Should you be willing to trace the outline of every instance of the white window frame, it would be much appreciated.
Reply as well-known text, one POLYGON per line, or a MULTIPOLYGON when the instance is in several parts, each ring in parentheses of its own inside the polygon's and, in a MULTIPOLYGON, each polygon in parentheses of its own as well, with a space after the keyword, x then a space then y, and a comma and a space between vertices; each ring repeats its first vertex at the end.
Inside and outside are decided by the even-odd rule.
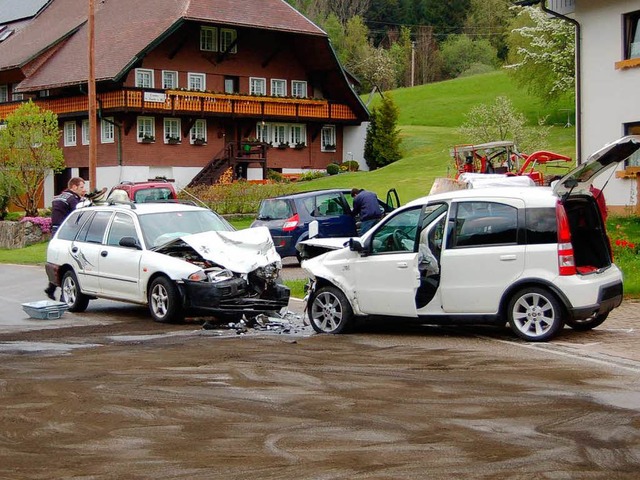
POLYGON ((288 131, 288 125, 284 124, 272 124, 271 132, 272 138, 272 142, 273 146, 278 147, 282 143, 289 143, 288 138, 289 138, 288 131))
POLYGON ((63 131, 63 139, 64 137, 63 145, 66 147, 77 146, 77 126, 75 121, 64 122, 63 131))
POLYGON ((12 101, 20 101, 24 99, 24 95, 21 93, 15 93, 15 89, 17 88, 17 84, 13 84, 12 87, 12 93, 11 97, 12 101))
POLYGON ((206 91, 206 73, 197 73, 189 72, 187 75, 187 81, 188 89, 194 91, 206 91), (201 84, 201 88, 193 88, 192 81, 197 80, 198 78, 201 84))
POLYGON ((283 79, 271 79, 271 95, 276 96, 285 97, 287 94, 287 81, 283 79))
POLYGON ((290 124, 289 127, 289 143, 291 147, 295 147, 296 144, 302 143, 307 144, 306 137, 306 126, 303 124, 290 124))
POLYGON ((190 138, 190 144, 194 144, 197 138, 202 138, 206 144, 207 140, 207 124, 206 119, 197 119, 194 123, 190 130, 189 136, 190 138))
POLYGON ((8 85, 4 84, 6 85, 0 85, 0 103, 8 102, 9 101, 9 97, 8 90, 9 92, 8 85))
POLYGON ((101 119, 101 143, 106 144, 110 143, 114 143, 115 135, 114 117, 106 117, 101 119))
POLYGON ((148 135, 153 137, 155 142, 155 117, 146 117, 138 116, 137 119, 137 142, 141 143, 144 135, 148 135))
POLYGON ((83 118, 81 127, 82 133, 82 137, 81 142, 82 140, 82 145, 89 145, 90 141, 90 132, 89 119, 84 119, 83 118))
POLYGON ((176 89, 179 87, 178 80, 178 72, 169 70, 162 70, 162 88, 166 90, 172 89, 176 89), (170 82, 165 81, 170 78, 170 82))
MULTIPOLYGON (((225 52, 228 46, 232 43, 237 39, 237 32, 235 29, 221 28, 220 31, 220 52, 225 52)), ((237 53, 237 43, 226 53, 233 53, 233 54, 237 53)))
POLYGON ((266 143, 272 143, 272 139, 270 135, 271 128, 271 124, 267 123, 259 122, 256 125, 256 138, 260 141, 266 143))
POLYGON ((154 88, 154 69, 136 68, 135 71, 135 87, 142 88, 154 88))
POLYGON ((217 27, 201 26, 200 33, 200 50, 205 51, 218 52, 218 31, 217 27))
POLYGON ((165 144, 169 144, 169 136, 178 138, 178 142, 181 143, 182 139, 181 130, 181 122, 179 118, 164 118, 163 123, 163 139, 165 144))
POLYGON ((307 85, 307 81, 292 80, 291 85, 291 95, 294 97, 303 98, 307 98, 308 94, 307 85))
POLYGON ((337 147, 336 146, 336 129, 335 125, 323 125, 321 132, 321 152, 335 152, 337 147), (333 148, 326 148, 327 145, 333 145, 333 148))
POLYGON ((266 88, 266 78, 260 77, 249 77, 249 95, 267 95, 266 88))

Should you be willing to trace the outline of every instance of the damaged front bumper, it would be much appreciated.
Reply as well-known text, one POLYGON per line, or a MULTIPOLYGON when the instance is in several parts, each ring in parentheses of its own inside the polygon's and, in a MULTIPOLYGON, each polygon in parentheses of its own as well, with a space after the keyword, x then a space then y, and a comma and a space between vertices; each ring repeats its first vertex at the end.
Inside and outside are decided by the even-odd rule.
POLYGON ((271 312, 276 312, 289 305, 290 289, 283 284, 274 284, 259 293, 252 290, 248 282, 238 277, 215 283, 187 280, 183 281, 186 308, 193 311, 202 313, 235 315, 244 314, 248 316, 271 312))

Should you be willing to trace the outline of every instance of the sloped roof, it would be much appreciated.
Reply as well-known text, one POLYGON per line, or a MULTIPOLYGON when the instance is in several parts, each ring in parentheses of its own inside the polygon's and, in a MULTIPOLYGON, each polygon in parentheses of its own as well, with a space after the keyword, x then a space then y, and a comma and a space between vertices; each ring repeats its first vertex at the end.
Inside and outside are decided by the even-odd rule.
MULTIPOLYGON (((95 3, 95 63, 97 80, 113 79, 137 60, 139 55, 174 26, 185 20, 258 28, 326 37, 322 30, 282 0, 103 0, 95 3)), ((88 28, 87 23, 88 9, 86 0, 52 0, 51 4, 28 25, 17 34, 0 44, 0 71, 22 67, 51 47, 66 39, 55 54, 19 85, 20 90, 28 90, 85 83, 88 77, 88 28)))
POLYGON ((45 5, 50 0, 0 0, 0 25, 17 21, 35 16, 45 5))

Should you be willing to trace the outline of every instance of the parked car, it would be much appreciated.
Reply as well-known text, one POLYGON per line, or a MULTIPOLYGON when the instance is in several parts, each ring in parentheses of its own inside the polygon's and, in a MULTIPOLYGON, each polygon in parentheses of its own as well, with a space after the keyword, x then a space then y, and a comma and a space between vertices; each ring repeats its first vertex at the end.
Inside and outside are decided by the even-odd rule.
POLYGON ((155 202, 170 201, 177 200, 177 193, 172 183, 163 178, 157 178, 152 180, 141 182, 122 181, 111 189, 107 197, 109 199, 123 200, 127 199, 130 201, 138 203, 155 202), (123 195, 118 195, 119 191, 126 193, 126 199, 123 195))
POLYGON ((415 318, 430 324, 509 324, 515 334, 528 341, 545 341, 551 339, 566 324, 576 330, 589 330, 604 322, 609 312, 621 304, 623 293, 622 273, 613 262, 611 248, 601 211, 589 188, 597 174, 613 168, 640 148, 640 136, 630 136, 619 140, 592 155, 589 160, 565 176, 553 187, 498 187, 452 191, 421 198, 392 213, 361 238, 308 240, 299 246, 334 250, 303 262, 302 266, 312 278, 307 307, 310 323, 317 332, 339 333, 347 329, 355 317, 378 315, 415 318))
POLYGON ((74 210, 60 227, 48 245, 46 271, 50 281, 62 287, 62 299, 73 313, 84 311, 92 298, 104 298, 148 305, 152 317, 159 322, 177 322, 188 314, 212 315, 236 320, 243 315, 276 312, 288 305, 289 290, 280 280, 281 262, 267 228, 236 231, 226 220, 208 209, 182 204, 143 203, 135 204, 100 205, 74 210))
MULTIPOLYGON (((353 200, 350 195, 351 189, 325 189, 280 196, 262 200, 256 220, 252 223, 251 227, 267 227, 271 233, 277 250, 281 257, 295 256, 302 260, 296 247, 299 242, 309 238, 309 225, 315 221, 318 227, 318 237, 341 237, 357 235, 357 220, 351 215, 353 200)), ((392 189, 387 194, 387 202, 379 201, 381 210, 385 214, 392 211, 400 205, 396 190, 392 189)))

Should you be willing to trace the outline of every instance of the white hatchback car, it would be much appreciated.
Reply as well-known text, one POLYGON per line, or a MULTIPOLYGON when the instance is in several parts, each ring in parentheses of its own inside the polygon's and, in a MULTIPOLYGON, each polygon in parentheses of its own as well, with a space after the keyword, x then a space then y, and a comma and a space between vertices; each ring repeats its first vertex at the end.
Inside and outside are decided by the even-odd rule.
POLYGON ((302 255, 335 249, 302 262, 311 279, 307 310, 312 327, 318 332, 339 333, 349 327, 354 317, 387 316, 415 318, 427 324, 509 324, 517 335, 528 341, 545 341, 551 338, 566 324, 577 330, 591 329, 601 324, 611 310, 620 305, 623 295, 622 273, 613 262, 611 248, 600 209, 589 188, 597 173, 613 168, 640 148, 640 137, 625 137, 597 152, 588 161, 560 180, 554 187, 503 187, 460 190, 433 195, 415 200, 387 217, 361 238, 344 239, 313 239, 302 243, 302 255))
POLYGON ((195 206, 173 203, 135 203, 100 205, 82 208, 72 212, 48 244, 46 270, 50 281, 62 287, 62 298, 72 312, 84 311, 92 298, 105 298, 147 305, 154 320, 161 322, 178 321, 188 314, 209 315, 231 319, 262 313, 277 312, 288 305, 289 289, 280 280, 281 261, 266 227, 236 231, 226 220, 210 210, 195 206))

